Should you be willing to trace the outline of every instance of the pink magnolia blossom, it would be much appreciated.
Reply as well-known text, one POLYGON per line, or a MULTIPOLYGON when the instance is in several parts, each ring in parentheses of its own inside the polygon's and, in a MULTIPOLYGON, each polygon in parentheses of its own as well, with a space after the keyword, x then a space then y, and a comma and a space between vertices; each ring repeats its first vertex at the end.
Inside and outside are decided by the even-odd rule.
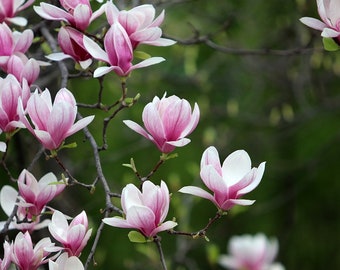
POLYGON ((85 30, 93 20, 100 16, 105 10, 105 5, 102 5, 97 11, 93 12, 90 5, 89 0, 60 0, 60 3, 63 9, 47 3, 41 2, 39 6, 34 6, 35 12, 44 19, 51 20, 63 21, 67 23, 73 27, 81 31, 85 30))
POLYGON ((25 80, 27 81, 28 85, 32 85, 33 82, 38 78, 40 71, 40 66, 38 61, 33 58, 28 59, 26 55, 17 53, 12 55, 8 57, 7 61, 3 64, 4 63, 0 63, 0 66, 2 70, 8 74, 13 74, 16 78, 21 83, 25 80))
POLYGON ((19 121, 19 116, 17 112, 18 102, 19 97, 21 98, 23 103, 23 107, 25 108, 28 100, 30 96, 30 89, 26 80, 24 79, 21 85, 16 78, 10 74, 4 79, 0 77, 0 129, 4 132, 8 133, 9 132, 13 132, 16 128, 25 126, 19 121))
POLYGON ((268 239, 264 234, 260 233, 253 236, 249 235, 237 236, 233 236, 230 240, 228 246, 229 255, 221 255, 219 259, 219 264, 226 268, 230 269, 239 270, 283 270, 284 268, 281 264, 273 263, 278 251, 278 243, 276 239, 268 239))
POLYGON ((31 5, 34 1, 35 0, 27 0, 29 1, 21 0, 0 0, 0 22, 6 22, 15 24, 21 26, 25 26, 27 25, 27 21, 28 20, 23 17, 15 17, 16 13, 20 12, 20 11, 25 9, 31 5))
POLYGON ((23 233, 19 232, 16 237, 13 246, 12 260, 15 265, 21 270, 33 270, 37 269, 41 265, 47 263, 50 252, 45 250, 54 246, 54 245, 48 237, 40 240, 34 247, 29 232, 23 233))
MULTIPOLYGON (((23 231, 23 232, 28 231, 30 232, 44 228, 49 224, 50 220, 46 219, 40 222, 40 216, 34 216, 27 211, 26 207, 20 206, 17 205, 19 201, 18 192, 11 186, 6 185, 1 188, 0 194, 0 203, 2 208, 7 216, 12 216, 11 215, 14 210, 15 206, 17 206, 17 210, 15 215, 12 220, 9 226, 9 229, 17 229, 23 231)), ((0 221, 0 231, 4 226, 6 221, 0 221)))
POLYGON ((53 173, 49 173, 43 176, 38 182, 34 176, 28 171, 24 169, 21 173, 18 178, 18 182, 19 194, 23 201, 18 205, 26 207, 28 213, 34 216, 40 215, 42 211, 45 207, 51 200, 62 192, 66 186, 62 180, 58 181, 56 177, 53 173))
POLYGON ((204 183, 213 193, 213 195, 198 187, 192 186, 187 186, 180 189, 179 192, 190 194, 210 200, 221 210, 226 211, 230 209, 235 205, 251 205, 256 201, 252 200, 240 199, 240 197, 256 188, 260 182, 264 172, 265 166, 265 162, 261 163, 258 168, 251 168, 251 161, 247 152, 243 150, 238 150, 230 154, 221 165, 218 153, 215 147, 211 146, 204 151, 201 161, 201 168, 200 175, 204 183))
POLYGON ((317 0, 318 11, 320 16, 321 20, 309 17, 304 17, 300 19, 301 22, 310 27, 318 30, 322 31, 321 36, 328 38, 335 38, 338 43, 340 43, 340 2, 337 0, 317 0))
POLYGON ((88 37, 84 36, 83 42, 86 49, 95 59, 108 63, 111 66, 105 67, 101 67, 97 68, 94 72, 94 77, 99 77, 113 71, 119 76, 125 77, 129 75, 134 69, 141 68, 156 64, 166 60, 161 57, 152 57, 145 60, 134 65, 132 64, 133 58, 133 48, 130 40, 125 30, 120 23, 116 23, 111 25, 104 38, 104 51, 98 44, 88 37))
POLYGON ((199 109, 197 104, 195 103, 193 112, 191 111, 191 107, 188 101, 180 98, 174 95, 166 98, 165 95, 160 99, 156 96, 151 103, 147 104, 144 109, 142 115, 143 122, 146 130, 136 123, 127 119, 124 122, 128 127, 153 142, 158 148, 158 149, 164 153, 172 152, 175 148, 184 146, 190 142, 190 139, 184 137, 188 135, 196 128, 199 120, 199 109))
MULTIPOLYGON (((0 56, 1 62, 6 62, 6 59, 4 59, 4 55, 8 57, 14 54, 19 52, 24 54, 28 50, 32 43, 34 35, 32 30, 28 29, 24 30, 22 33, 17 31, 12 32, 12 31, 8 26, 6 23, 0 23, 0 56)), ((7 1, 10 2, 12 1, 7 1)))
POLYGON ((57 259, 56 261, 49 260, 49 270, 84 270, 84 267, 81 261, 75 256, 68 256, 68 253, 62 253, 57 259))
POLYGON ((162 181, 160 186, 155 185, 150 181, 147 180, 143 183, 142 192, 135 186, 133 184, 129 184, 123 189, 121 199, 122 208, 126 219, 120 217, 104 218, 103 222, 111 226, 123 228, 131 228, 139 230, 145 237, 152 237, 161 231, 169 230, 177 225, 177 222, 169 221, 163 222, 168 214, 170 196, 168 188, 165 182, 162 181))
POLYGON ((3 252, 4 256, 3 259, 0 259, 0 270, 5 270, 9 269, 10 266, 12 261, 11 259, 12 255, 12 245, 5 241, 3 245, 3 252))
POLYGON ((152 5, 148 4, 141 5, 133 8, 127 11, 125 10, 119 11, 117 7, 111 2, 113 1, 108 1, 106 7, 106 14, 109 24, 113 24, 118 21, 123 27, 127 33, 131 42, 133 49, 134 49, 140 44, 145 44, 157 46, 169 46, 175 44, 175 41, 169 39, 161 38, 162 32, 159 26, 163 22, 165 13, 164 9, 159 16, 155 20, 155 9, 152 5))
POLYGON ((88 220, 85 211, 83 211, 72 220, 69 225, 64 214, 58 211, 55 211, 52 216, 52 220, 48 227, 51 234, 54 238, 62 244, 65 250, 69 256, 80 256, 81 253, 92 233, 92 229, 88 229, 88 220))
POLYGON ((57 92, 53 105, 52 104, 51 96, 48 89, 44 90, 40 95, 37 90, 33 93, 27 103, 26 111, 23 107, 20 101, 18 107, 20 119, 21 121, 26 127, 41 143, 46 149, 55 150, 61 146, 66 138, 88 125, 94 118, 94 116, 89 116, 82 119, 75 123, 74 123, 77 113, 77 108, 75 99, 71 92, 64 87, 57 92), (26 112, 31 121, 31 124, 26 116, 26 112))
POLYGON ((84 69, 88 68, 92 62, 92 58, 85 48, 83 42, 83 34, 77 30, 69 26, 65 26, 60 28, 58 35, 58 43, 63 52, 64 53, 53 53, 45 57, 51 60, 58 61, 68 58, 72 58, 73 59, 80 64, 80 66, 84 69))

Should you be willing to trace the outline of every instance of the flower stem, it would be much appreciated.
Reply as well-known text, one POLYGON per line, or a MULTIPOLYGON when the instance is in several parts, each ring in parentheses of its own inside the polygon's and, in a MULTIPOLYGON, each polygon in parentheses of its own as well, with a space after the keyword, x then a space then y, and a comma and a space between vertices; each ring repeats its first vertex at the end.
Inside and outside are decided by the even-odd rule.
POLYGON ((163 270, 167 270, 167 268, 165 260, 163 251, 161 245, 161 239, 158 235, 154 236, 154 241, 157 247, 158 251, 160 255, 160 259, 162 266, 163 270))

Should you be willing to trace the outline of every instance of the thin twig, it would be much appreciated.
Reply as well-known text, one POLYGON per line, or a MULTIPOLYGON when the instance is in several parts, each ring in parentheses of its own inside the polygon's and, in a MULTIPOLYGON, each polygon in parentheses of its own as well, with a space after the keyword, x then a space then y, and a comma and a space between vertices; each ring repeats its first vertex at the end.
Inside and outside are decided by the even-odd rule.
POLYGON ((155 236, 154 237, 154 241, 157 247, 158 253, 159 251, 160 259, 163 270, 167 270, 167 268, 164 255, 161 244, 161 238, 157 235, 155 236))

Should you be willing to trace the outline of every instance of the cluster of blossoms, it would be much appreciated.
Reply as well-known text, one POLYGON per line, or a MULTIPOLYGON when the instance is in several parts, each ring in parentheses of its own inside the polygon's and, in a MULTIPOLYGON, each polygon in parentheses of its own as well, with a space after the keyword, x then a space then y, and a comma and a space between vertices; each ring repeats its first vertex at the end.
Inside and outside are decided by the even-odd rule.
MULTIPOLYGON (((93 77, 100 77, 112 72, 123 78, 128 77, 133 70, 156 64, 166 60, 161 57, 149 57, 136 64, 134 56, 137 47, 142 44, 155 46, 169 46, 175 44, 173 40, 162 38, 162 31, 159 27, 164 19, 164 10, 156 17, 155 8, 151 5, 143 5, 127 10, 120 10, 110 1, 103 3, 97 11, 92 10, 89 0, 60 0, 60 7, 42 2, 34 8, 35 12, 44 19, 63 22, 58 32, 58 43, 62 52, 55 52, 45 57, 50 60, 60 61, 70 57, 84 70, 88 69, 97 61, 103 62, 106 66, 99 65, 94 68, 93 77), (105 14, 108 27, 102 36, 94 36, 87 33, 88 29, 92 22, 105 14)), ((48 63, 27 57, 27 53, 34 39, 33 30, 12 31, 8 24, 13 23, 24 26, 28 23, 24 18, 16 17, 16 13, 30 6, 34 1, 12 1, 0 0, 0 69, 7 75, 0 79, 0 130, 10 138, 21 129, 27 129, 53 157, 63 148, 68 137, 89 125, 94 119, 93 115, 82 118, 76 122, 78 107, 72 92, 64 87, 57 91, 53 102, 49 89, 42 90, 33 86, 40 73, 40 68, 48 63)), ((20 230, 13 242, 4 241, 4 256, 0 263, 0 269, 6 270, 14 263, 18 269, 37 269, 40 265, 47 264, 51 270, 85 269, 79 258, 93 231, 88 228, 88 219, 84 210, 69 223, 67 215, 47 205, 67 187, 67 179, 60 180, 52 173, 45 174, 39 181, 25 168, 17 179, 18 191, 10 186, 3 186, 0 193, 0 200, 3 210, 10 218, 10 222, 1 222, 0 227, 20 230), (34 245, 30 235, 33 231, 47 227, 50 234, 61 246, 57 246, 49 237, 42 239, 34 245), (42 214, 48 216, 49 212, 53 213, 51 218, 42 219, 42 214)), ((213 146, 209 146, 203 153, 200 166, 200 177, 210 192, 195 186, 182 187, 179 192, 194 195, 211 201, 217 208, 218 214, 223 214, 237 205, 247 206, 253 204, 255 200, 241 199, 244 195, 252 191, 259 185, 265 171, 265 162, 253 168, 247 151, 238 150, 230 154, 221 165, 218 150, 213 146)), ((130 120, 125 120, 124 124, 153 143, 166 159, 178 147, 182 147, 191 142, 188 137, 198 125, 200 112, 197 104, 192 108, 189 102, 174 95, 167 97, 165 93, 162 98, 156 97, 145 106, 142 115, 143 127, 130 120)), ((166 220, 170 204, 170 194, 166 181, 161 181, 160 185, 156 185, 148 179, 143 179, 141 188, 129 183, 122 189, 121 202, 123 216, 108 217, 101 220, 106 224, 116 227, 135 229, 146 238, 153 239, 162 231, 171 231, 178 224, 174 221, 166 220)), ((232 238, 229 249, 232 256, 222 256, 219 264, 234 269, 266 270, 275 268, 270 268, 277 251, 277 242, 268 242, 261 234, 253 238, 247 237, 243 239, 232 238)), ((331 32, 326 26, 332 26, 334 22, 326 14, 331 7, 325 7, 322 1, 318 1, 320 16, 329 23, 322 24, 310 19, 303 19, 306 24, 325 28, 324 35, 337 37, 333 26, 331 32)), ((3 142, 0 146, 0 151, 6 151, 6 146, 3 142)))

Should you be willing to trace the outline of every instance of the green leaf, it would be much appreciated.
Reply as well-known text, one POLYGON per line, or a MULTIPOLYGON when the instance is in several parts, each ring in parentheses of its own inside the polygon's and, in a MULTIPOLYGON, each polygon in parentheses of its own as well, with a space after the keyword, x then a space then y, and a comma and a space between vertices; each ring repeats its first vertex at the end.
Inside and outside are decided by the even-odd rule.
POLYGON ((146 241, 146 239, 144 235, 137 231, 131 231, 128 233, 128 237, 131 242, 136 243, 145 243, 146 241))
POLYGON ((333 38, 323 38, 323 41, 324 49, 328 51, 336 51, 340 49, 339 45, 335 42, 333 38))
POLYGON ((152 57, 151 56, 151 55, 148 54, 142 51, 134 51, 134 57, 144 60, 152 57))

